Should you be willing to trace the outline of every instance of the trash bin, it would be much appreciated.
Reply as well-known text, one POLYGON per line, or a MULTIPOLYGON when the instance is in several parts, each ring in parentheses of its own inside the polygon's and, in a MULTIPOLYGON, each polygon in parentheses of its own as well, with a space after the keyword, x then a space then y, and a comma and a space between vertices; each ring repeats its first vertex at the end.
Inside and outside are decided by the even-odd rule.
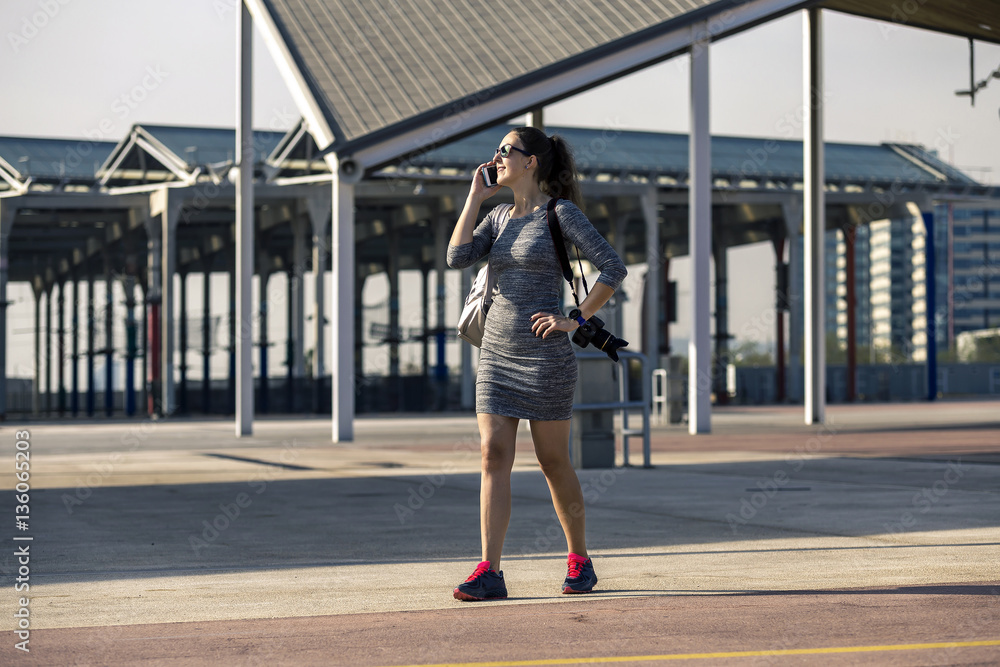
POLYGON ((571 456, 575 469, 600 468, 613 468, 615 463, 615 444, 614 409, 576 409, 576 406, 587 406, 597 404, 612 404, 620 401, 618 384, 622 370, 604 354, 596 355, 578 352, 577 357, 579 373, 575 396, 571 430, 571 456))
POLYGON ((667 404, 668 420, 670 424, 678 424, 682 422, 686 399, 684 392, 684 377, 681 371, 681 358, 678 356, 670 356, 668 359, 667 378, 667 404))

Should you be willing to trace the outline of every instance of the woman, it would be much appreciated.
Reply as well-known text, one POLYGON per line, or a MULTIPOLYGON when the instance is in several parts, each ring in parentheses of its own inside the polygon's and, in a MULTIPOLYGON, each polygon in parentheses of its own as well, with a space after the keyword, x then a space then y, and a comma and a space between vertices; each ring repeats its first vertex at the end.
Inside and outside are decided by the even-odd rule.
POLYGON ((473 601, 507 598, 507 591, 499 563, 511 512, 510 482, 519 419, 528 419, 535 451, 569 547, 568 570, 562 593, 589 593, 598 580, 586 549, 583 492, 569 457, 569 431, 577 374, 576 359, 568 336, 607 302, 627 274, 623 263, 578 207, 581 197, 571 150, 561 138, 530 127, 518 127, 505 136, 491 162, 481 165, 475 172, 467 200, 449 243, 448 262, 452 268, 467 268, 488 254, 499 285, 486 321, 476 385, 476 410, 481 439, 481 524, 482 560, 468 579, 453 590, 455 599, 473 601), (565 240, 573 244, 601 271, 597 282, 580 307, 580 320, 565 317, 557 310, 564 280, 547 221, 547 202, 557 197, 556 211, 565 240), (498 192, 501 185, 512 190, 515 204, 496 206, 477 227, 476 222, 482 202, 498 192), (487 188, 480 175, 483 167, 497 165, 497 185, 487 188))

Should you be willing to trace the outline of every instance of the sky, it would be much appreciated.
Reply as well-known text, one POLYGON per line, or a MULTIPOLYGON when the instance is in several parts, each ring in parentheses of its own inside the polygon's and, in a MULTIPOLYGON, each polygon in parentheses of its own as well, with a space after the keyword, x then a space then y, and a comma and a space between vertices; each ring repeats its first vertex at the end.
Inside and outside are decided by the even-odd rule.
MULTIPOLYGON (((74 138, 81 137, 119 141, 135 123, 233 127, 236 110, 236 0, 99 0, 4 0, 0 5, 0 95, 0 134, 74 138)), ((969 47, 966 39, 824 11, 825 139, 856 143, 903 142, 922 144, 984 183, 1000 184, 1000 79, 995 79, 977 96, 976 105, 954 93, 969 84, 969 47)), ((802 18, 796 13, 711 45, 711 130, 714 134, 801 139, 802 77, 802 18)), ((546 124, 682 132, 688 129, 688 59, 682 56, 545 108, 546 124)), ((730 326, 735 333, 766 344, 774 336, 768 327, 749 326, 773 308, 774 255, 768 243, 730 250, 730 326)), ((255 41, 254 119, 258 129, 285 130, 300 116, 263 42, 255 41)), ((681 320, 670 333, 678 341, 687 337, 686 262, 672 261, 671 277, 678 280, 681 320)), ((1000 46, 977 42, 975 79, 982 80, 1000 65, 1000 46)))

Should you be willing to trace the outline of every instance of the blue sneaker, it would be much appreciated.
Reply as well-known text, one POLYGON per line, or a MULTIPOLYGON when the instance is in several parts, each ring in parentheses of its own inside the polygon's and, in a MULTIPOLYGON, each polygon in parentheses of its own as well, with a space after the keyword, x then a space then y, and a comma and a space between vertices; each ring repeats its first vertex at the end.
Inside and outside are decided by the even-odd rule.
POLYGON ((582 557, 571 552, 568 557, 568 573, 564 581, 562 593, 567 594, 588 593, 592 592, 594 586, 598 580, 591 559, 582 557))
POLYGON ((478 564, 475 571, 464 582, 454 589, 454 598, 463 601, 477 601, 507 599, 507 592, 502 572, 496 572, 490 569, 490 561, 483 561, 478 564))

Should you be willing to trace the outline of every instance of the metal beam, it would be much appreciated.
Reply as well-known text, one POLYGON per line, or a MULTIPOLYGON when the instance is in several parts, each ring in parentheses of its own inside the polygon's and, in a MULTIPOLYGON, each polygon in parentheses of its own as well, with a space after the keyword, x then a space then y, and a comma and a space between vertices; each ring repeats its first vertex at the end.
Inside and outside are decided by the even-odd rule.
MULTIPOLYGON (((647 377, 642 380, 651 383, 653 370, 659 367, 660 333, 659 318, 661 299, 661 271, 663 260, 660 254, 659 229, 656 198, 656 189, 652 187, 640 197, 645 224, 646 238, 646 255, 647 271, 645 288, 646 302, 643 306, 645 310, 645 333, 644 338, 646 347, 643 351, 648 360, 647 369, 647 377)), ((617 230, 614 236, 618 252, 623 255, 624 245, 617 230)), ((622 312, 619 305, 618 312, 622 312)))
POLYGON ((297 318, 301 313, 302 302, 297 303, 297 294, 301 293, 301 285, 296 289, 295 266, 291 266, 287 274, 287 307, 286 311, 287 323, 286 353, 285 357, 286 365, 286 403, 285 412, 294 413, 297 411, 295 398, 296 388, 296 359, 300 357, 301 346, 296 343, 296 333, 302 331, 304 323, 297 318))
POLYGON ((113 385, 114 373, 113 361, 114 357, 114 282, 111 265, 110 254, 106 252, 104 277, 106 298, 105 307, 105 338, 104 342, 105 368, 105 415, 109 417, 113 416, 113 405, 114 389, 113 385))
POLYGON ((32 414, 37 417, 40 413, 41 375, 41 338, 42 334, 41 321, 41 291, 37 285, 33 285, 34 307, 34 378, 32 396, 32 414))
POLYGON ((160 149, 155 143, 143 136, 136 137, 135 145, 148 153, 154 157, 185 185, 194 185, 197 181, 199 169, 192 173, 187 170, 187 165, 177 159, 170 153, 160 149))
POLYGON ((138 336, 134 309, 136 304, 135 293, 136 280, 134 255, 130 255, 126 263, 126 273, 123 284, 125 300, 125 324, 126 336, 124 348, 125 372, 124 401, 124 414, 129 417, 134 416, 136 403, 135 396, 135 361, 137 354, 138 336))
POLYGON ((45 413, 50 416, 52 412, 53 391, 52 380, 52 335, 53 331, 52 320, 52 310, 53 308, 52 299, 54 288, 53 284, 49 283, 45 288, 46 304, 45 343, 45 399, 44 403, 45 413))
POLYGON ((60 210, 65 209, 102 209, 110 211, 124 211, 130 208, 145 206, 148 200, 148 192, 144 194, 121 195, 102 193, 59 193, 43 194, 35 193, 17 197, 18 207, 22 209, 60 210))
MULTIPOLYGON (((712 221, 711 202, 712 184, 711 177, 709 76, 709 42, 705 40, 695 43, 691 49, 690 102, 691 137, 690 141, 689 236, 692 299, 691 330, 689 345, 689 371, 688 426, 690 435, 707 433, 711 431, 710 394, 712 386, 709 307, 710 287, 709 271, 711 252, 711 225, 712 221)), ((704 28, 695 27, 692 31, 704 33, 704 28)))
POLYGON ((174 377, 175 364, 174 313, 174 278, 177 262, 177 236, 176 231, 179 223, 183 200, 179 191, 168 189, 162 189, 150 197, 150 205, 151 215, 160 217, 161 275, 159 316, 161 355, 159 360, 160 364, 161 414, 170 415, 175 411, 174 377))
POLYGON ((291 223, 293 237, 292 246, 292 265, 288 273, 288 277, 290 289, 290 309, 289 338, 291 349, 289 376, 293 378, 300 378, 305 375, 304 336, 305 327, 304 302, 304 275, 307 268, 306 239, 307 223, 297 214, 293 219, 291 223))
POLYGON ((72 296, 71 327, 72 332, 71 343, 71 364, 70 411, 72 416, 77 418, 79 410, 79 323, 80 286, 78 278, 75 274, 72 278, 73 289, 72 296))
POLYGON ((439 201, 435 200, 431 217, 435 231, 435 276, 436 280, 435 317, 435 360, 434 382, 436 398, 436 409, 443 411, 447 405, 448 371, 446 356, 446 330, 448 326, 446 320, 447 290, 446 290, 448 231, 451 221, 442 215, 439 201))
POLYGON ((325 288, 325 273, 326 255, 329 249, 326 239, 326 233, 331 214, 332 196, 325 196, 332 191, 324 187, 324 193, 318 193, 307 199, 307 206, 312 232, 314 299, 313 317, 314 345, 312 368, 314 395, 314 408, 316 412, 323 412, 319 401, 325 364, 325 352, 326 342, 324 338, 326 305, 325 288))
POLYGON ((268 348, 269 344, 268 329, 268 311, 269 307, 268 284, 271 272, 268 268, 262 267, 259 279, 259 313, 258 318, 259 340, 259 410, 263 415, 269 411, 268 401, 269 397, 268 376, 268 348))
POLYGON ((95 283, 93 275, 87 274, 87 356, 86 367, 87 383, 86 412, 88 417, 93 417, 95 412, 96 391, 95 386, 95 356, 96 352, 95 317, 95 283))
POLYGON ((786 397, 791 402, 800 401, 803 395, 800 360, 804 327, 804 307, 803 246, 801 230, 803 218, 801 201, 795 200, 782 207, 788 246, 788 285, 787 300, 789 317, 788 354, 786 397))
POLYGON ((187 399, 188 393, 187 373, 188 365, 187 361, 188 345, 187 291, 187 281, 188 275, 186 271, 178 271, 179 282, 179 319, 177 327, 179 336, 178 357, 179 362, 177 366, 179 373, 178 392, 180 396, 177 400, 178 412, 185 415, 189 411, 187 399))
POLYGON ((804 10, 803 25, 803 104, 805 115, 803 144, 804 170, 804 208, 805 303, 805 423, 809 425, 825 423, 826 381, 825 356, 825 312, 824 237, 825 233, 823 115, 822 13, 817 7, 804 10))
POLYGON ((338 175, 333 181, 332 194, 332 226, 331 231, 334 280, 331 309, 334 324, 331 328, 331 357, 332 437, 334 442, 352 441, 355 403, 354 384, 354 344, 355 292, 354 185, 346 183, 340 175, 339 165, 335 158, 328 161, 332 172, 338 175))
POLYGON ((927 401, 936 401, 938 392, 937 381, 937 341, 936 294, 936 265, 934 232, 935 228, 935 216, 932 208, 927 207, 931 209, 921 212, 925 230, 924 252, 926 331, 926 347, 927 401))
POLYGON ((145 326, 143 363, 144 367, 143 377, 146 390, 145 394, 147 414, 151 417, 163 414, 161 403, 162 391, 160 390, 162 365, 159 360, 162 350, 160 338, 161 332, 162 286, 163 282, 162 261, 162 228, 150 207, 150 216, 147 222, 147 284, 144 303, 144 318, 145 326))
MULTIPOLYGON (((473 346, 460 343, 461 367, 461 377, 460 384, 461 394, 460 405, 463 410, 475 409, 475 377, 472 364, 472 352, 473 346)), ((469 293, 472 283, 472 272, 470 267, 461 271, 460 295, 465 295, 469 293)))
POLYGON ((729 353, 728 280, 728 251, 723 239, 717 236, 714 240, 713 251, 715 278, 715 359, 713 365, 713 382, 717 405, 726 405, 728 401, 727 371, 729 360, 729 353))
POLYGON ((210 414, 211 394, 211 264, 210 260, 205 260, 203 269, 202 296, 202 371, 203 378, 202 389, 202 400, 201 411, 205 414, 210 414))
POLYGON ((856 240, 858 227, 850 223, 842 228, 845 247, 845 278, 846 338, 846 393, 845 400, 849 403, 854 401, 856 397, 856 341, 857 335, 856 312, 856 269, 855 265, 856 253, 856 240))
POLYGON ((7 347, 7 287, 9 276, 9 237, 17 210, 14 205, 15 200, 7 201, 0 200, 0 421, 6 417, 7 380, 6 369, 7 347))
POLYGON ((238 328, 236 339, 236 409, 235 428, 237 437, 252 435, 254 409, 252 365, 252 321, 251 284, 254 262, 254 208, 252 110, 252 47, 253 25, 247 3, 240 2, 240 9, 237 13, 237 54, 238 70, 237 83, 236 162, 237 166, 236 193, 236 272, 238 298, 236 303, 238 328))

